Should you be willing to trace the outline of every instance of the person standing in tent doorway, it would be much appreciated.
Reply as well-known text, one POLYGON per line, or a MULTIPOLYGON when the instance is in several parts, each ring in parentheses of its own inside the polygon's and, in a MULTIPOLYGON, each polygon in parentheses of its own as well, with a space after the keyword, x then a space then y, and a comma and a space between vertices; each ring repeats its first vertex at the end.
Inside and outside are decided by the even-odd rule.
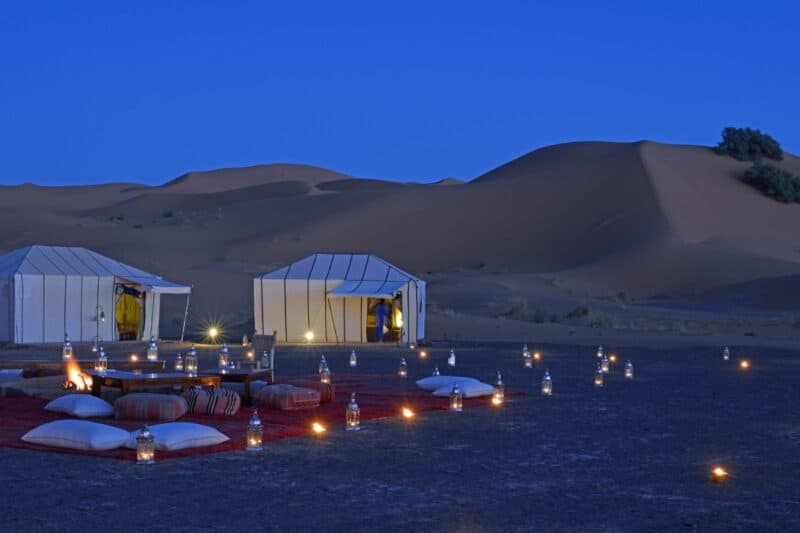
POLYGON ((376 342, 383 342, 384 334, 384 329, 388 312, 387 306, 383 300, 380 300, 377 305, 376 310, 377 321, 376 328, 376 342))

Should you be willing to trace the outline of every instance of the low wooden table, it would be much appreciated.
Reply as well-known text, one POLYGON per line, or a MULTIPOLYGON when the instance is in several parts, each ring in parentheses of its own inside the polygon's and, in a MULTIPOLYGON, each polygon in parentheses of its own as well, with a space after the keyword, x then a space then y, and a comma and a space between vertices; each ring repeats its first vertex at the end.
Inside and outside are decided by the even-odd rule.
POLYGON ((206 387, 220 388, 221 379, 218 375, 200 374, 191 374, 180 372, 150 373, 144 372, 140 374, 126 371, 110 371, 102 373, 94 371, 84 372, 92 377, 92 394, 99 397, 103 386, 119 388, 123 395, 127 394, 133 389, 141 389, 179 385, 184 388, 195 385, 206 387))
POLYGON ((244 404, 250 405, 250 386, 252 381, 261 380, 271 383, 274 379, 274 371, 271 369, 247 368, 237 368, 231 369, 207 371, 205 373, 218 377, 223 382, 235 382, 243 384, 243 391, 242 400, 244 404))

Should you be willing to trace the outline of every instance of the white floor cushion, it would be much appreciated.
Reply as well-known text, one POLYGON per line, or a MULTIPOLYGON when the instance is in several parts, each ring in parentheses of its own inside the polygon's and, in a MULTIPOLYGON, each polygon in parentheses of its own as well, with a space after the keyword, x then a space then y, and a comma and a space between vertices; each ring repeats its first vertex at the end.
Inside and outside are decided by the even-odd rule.
MULTIPOLYGON (((465 382, 457 381, 464 398, 470 398, 483 396, 487 396, 493 394, 494 386, 474 380, 470 380, 465 382)), ((454 383, 440 388, 434 391, 432 395, 439 397, 446 397, 450 395, 453 389, 454 383)))
MULTIPOLYGON (((229 440, 229 438, 214 428, 200 424, 188 422, 170 422, 148 426, 155 439, 155 449, 163 451, 169 451, 215 445, 229 440)), ((135 430, 129 434, 126 446, 132 449, 136 449, 136 440, 139 430, 135 430)))
POLYGON ((26 433, 21 439, 26 442, 48 446, 85 450, 109 450, 118 448, 124 445, 129 437, 129 432, 109 425, 82 420, 58 420, 38 426, 26 433))
POLYGON ((105 417, 113 415, 113 406, 109 403, 102 399, 88 394, 69 394, 60 397, 48 403, 44 408, 47 411, 63 413, 81 418, 94 417, 105 417))
POLYGON ((474 383, 480 383, 479 381, 473 378, 458 376, 449 376, 441 375, 439 376, 430 376, 416 381, 416 385, 423 390, 432 391, 448 386, 452 388, 453 384, 457 381, 459 384, 474 383))
MULTIPOLYGON (((235 382, 226 382, 221 384, 221 387, 236 392, 241 396, 244 392, 244 387, 243 383, 235 382)), ((268 384, 264 381, 260 380, 255 380, 250 382, 250 392, 251 396, 268 384)))

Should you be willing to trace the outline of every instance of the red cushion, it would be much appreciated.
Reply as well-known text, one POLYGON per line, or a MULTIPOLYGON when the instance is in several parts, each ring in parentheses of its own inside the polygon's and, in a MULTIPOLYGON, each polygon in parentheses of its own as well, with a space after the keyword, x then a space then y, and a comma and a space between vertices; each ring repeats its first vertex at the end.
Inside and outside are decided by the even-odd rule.
POLYGON ((320 403, 327 403, 335 400, 335 386, 331 383, 321 383, 320 381, 312 380, 302 380, 298 381, 295 381, 294 386, 316 390, 320 395, 320 403))
POLYGON ((115 419, 130 419, 152 421, 173 421, 183 416, 187 412, 188 408, 186 400, 180 396, 168 394, 142 393, 131 393, 117 399, 114 405, 115 419))
POLYGON ((191 388, 186 390, 183 394, 188 406, 188 412, 194 414, 217 415, 235 415, 241 407, 241 399, 237 393, 228 389, 211 389, 191 388))
POLYGON ((306 388, 301 388, 286 384, 275 384, 266 386, 259 390, 253 398, 254 404, 266 407, 283 410, 297 410, 318 407, 320 403, 320 395, 317 391, 306 388))

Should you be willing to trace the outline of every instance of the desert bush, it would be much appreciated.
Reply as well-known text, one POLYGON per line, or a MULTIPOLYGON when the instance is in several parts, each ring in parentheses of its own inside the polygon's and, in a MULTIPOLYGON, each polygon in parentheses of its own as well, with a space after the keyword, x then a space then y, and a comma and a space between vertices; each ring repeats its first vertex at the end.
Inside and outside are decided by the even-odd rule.
POLYGON ((727 127, 722 131, 722 140, 714 149, 716 153, 733 157, 738 160, 759 162, 765 157, 770 159, 781 160, 783 156, 783 152, 778 142, 770 136, 756 129, 727 127))
POLYGON ((771 165, 761 164, 756 164, 747 170, 740 180, 757 189, 766 195, 774 199, 785 203, 800 202, 800 177, 794 175, 771 165))

